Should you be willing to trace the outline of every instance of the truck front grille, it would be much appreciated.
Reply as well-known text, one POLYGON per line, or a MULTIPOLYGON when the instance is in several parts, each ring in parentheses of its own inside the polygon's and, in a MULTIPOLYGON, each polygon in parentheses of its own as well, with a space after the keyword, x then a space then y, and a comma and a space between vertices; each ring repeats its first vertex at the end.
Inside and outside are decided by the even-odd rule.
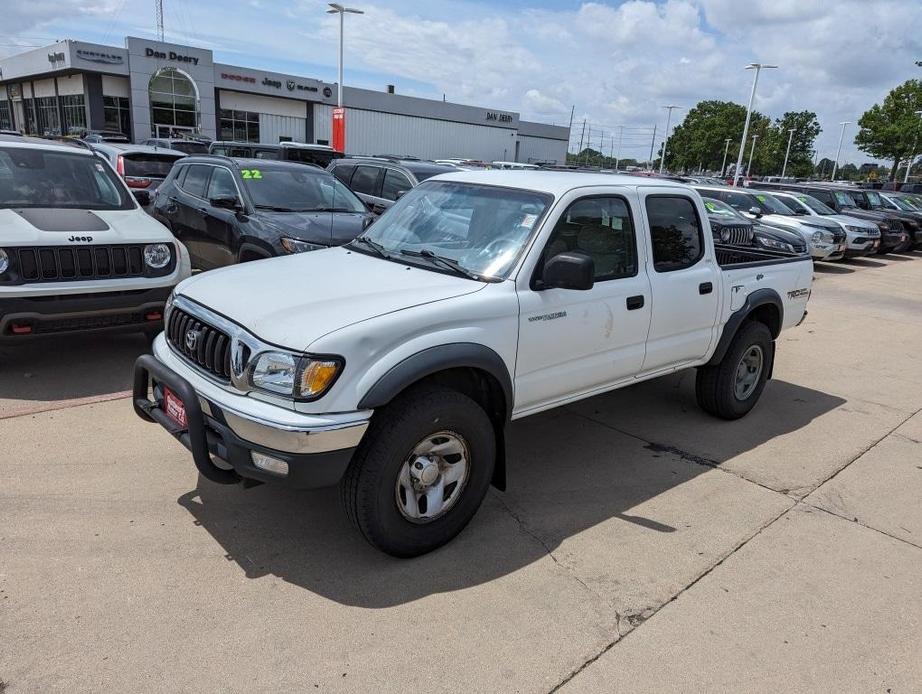
MULTIPOLYGON (((5 248, 12 256, 11 276, 14 282, 27 283, 74 281, 86 281, 138 277, 146 276, 143 255, 144 245, 126 245, 64 246, 10 247, 5 248)), ((166 270, 150 274, 169 274, 175 265, 174 259, 166 270)))
POLYGON ((175 306, 170 313, 165 331, 169 344, 188 361, 216 377, 226 382, 230 380, 231 372, 231 340, 228 335, 175 306))
POLYGON ((723 227, 722 231, 727 229, 730 233, 729 239, 725 243, 732 245, 743 245, 747 246, 751 245, 754 233, 751 226, 743 225, 731 225, 723 227))

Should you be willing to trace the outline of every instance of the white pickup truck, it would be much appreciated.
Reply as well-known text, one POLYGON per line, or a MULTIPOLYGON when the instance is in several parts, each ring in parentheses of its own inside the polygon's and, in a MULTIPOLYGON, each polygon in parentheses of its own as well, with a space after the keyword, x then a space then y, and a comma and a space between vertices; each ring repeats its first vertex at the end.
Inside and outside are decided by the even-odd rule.
POLYGON ((454 537, 475 514, 491 483, 505 487, 504 427, 511 420, 684 368, 697 367, 697 400, 706 411, 729 420, 743 416, 755 405, 772 371, 776 336, 802 321, 811 290, 812 264, 809 257, 714 245, 701 197, 687 186, 626 176, 538 171, 473 171, 440 175, 411 190, 361 236, 346 246, 203 273, 179 285, 167 306, 166 330, 135 366, 134 408, 142 418, 158 422, 190 449, 202 476, 219 483, 270 481, 303 488, 340 484, 346 512, 371 544, 395 556, 414 556, 431 550, 454 537))

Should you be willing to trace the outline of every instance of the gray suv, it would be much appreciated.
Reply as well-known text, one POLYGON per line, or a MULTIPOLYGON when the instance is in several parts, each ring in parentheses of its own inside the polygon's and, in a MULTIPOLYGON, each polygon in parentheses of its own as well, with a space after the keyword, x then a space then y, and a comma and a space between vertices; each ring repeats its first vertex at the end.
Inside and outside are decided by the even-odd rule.
POLYGON ((104 142, 94 142, 89 144, 94 151, 106 158, 134 195, 140 205, 146 209, 150 206, 151 200, 157 189, 170 172, 175 162, 187 155, 174 149, 128 144, 104 142))
POLYGON ((369 208, 374 214, 379 215, 386 211, 399 197, 427 178, 444 173, 457 172, 457 168, 428 161, 409 158, 359 157, 334 160, 326 169, 353 191, 369 208))

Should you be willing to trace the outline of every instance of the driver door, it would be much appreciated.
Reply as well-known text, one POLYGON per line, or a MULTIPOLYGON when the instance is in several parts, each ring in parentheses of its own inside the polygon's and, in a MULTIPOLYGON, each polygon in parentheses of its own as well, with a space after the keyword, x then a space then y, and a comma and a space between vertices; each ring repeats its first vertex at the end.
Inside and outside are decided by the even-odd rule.
POLYGON ((585 195, 569 203, 548 237, 536 265, 527 278, 518 277, 520 308, 519 341, 515 376, 516 414, 525 414, 547 408, 580 395, 604 390, 621 381, 631 379, 642 367, 652 308, 649 280, 645 268, 645 245, 637 237, 634 209, 627 195, 612 195, 607 194, 585 195), (541 278, 545 262, 560 252, 582 253, 592 257, 595 267, 594 286, 586 291, 542 287, 541 278))

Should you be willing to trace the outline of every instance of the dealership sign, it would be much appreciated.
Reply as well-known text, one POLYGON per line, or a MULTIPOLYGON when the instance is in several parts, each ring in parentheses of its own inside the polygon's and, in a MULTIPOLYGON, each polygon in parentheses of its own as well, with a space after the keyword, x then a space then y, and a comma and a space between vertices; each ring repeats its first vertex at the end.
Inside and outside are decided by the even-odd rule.
POLYGON ((119 65, 123 64, 124 60, 123 56, 119 54, 93 50, 81 49, 77 49, 76 52, 77 57, 85 61, 106 64, 119 65))
POLYGON ((507 123, 513 121, 513 115, 496 112, 486 112, 486 120, 491 121, 495 121, 507 123))
POLYGON ((256 79, 251 76, 229 73, 221 73, 220 77, 224 80, 233 81, 243 82, 252 84, 256 84, 256 79))
POLYGON ((198 65, 199 59, 198 57, 190 56, 179 54, 174 51, 165 52, 156 50, 151 48, 145 48, 145 56, 165 60, 169 60, 184 63, 190 63, 194 65, 198 65))

